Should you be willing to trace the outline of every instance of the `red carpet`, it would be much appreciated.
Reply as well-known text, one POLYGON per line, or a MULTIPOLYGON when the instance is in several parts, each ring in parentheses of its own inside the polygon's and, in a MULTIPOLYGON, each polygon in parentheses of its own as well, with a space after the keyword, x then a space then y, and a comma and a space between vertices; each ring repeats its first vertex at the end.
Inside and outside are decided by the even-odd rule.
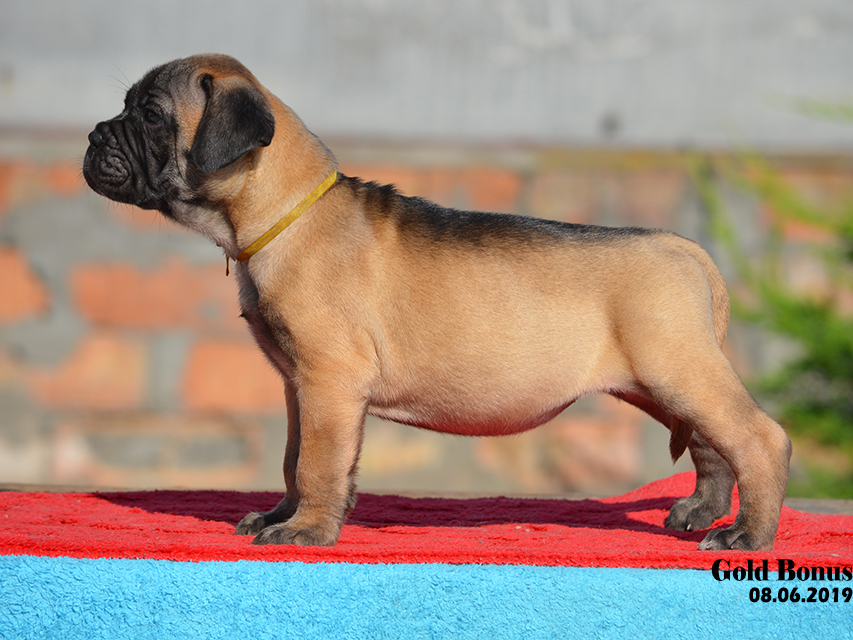
MULTIPOLYGON (((269 509, 277 503, 280 494, 215 491, 163 491, 77 494, 0 492, 0 555, 68 556, 78 558, 139 558, 200 561, 219 560, 255 560, 315 562, 496 564, 645 568, 709 568, 720 552, 700 552, 695 548, 707 532, 672 533, 662 526, 673 501, 692 492, 694 474, 684 473, 650 484, 622 496, 601 500, 547 500, 502 498, 448 499, 363 495, 343 530, 336 548, 254 547, 250 537, 232 535, 235 523, 249 511, 269 509)), ((853 559, 853 516, 812 515, 784 508, 774 551, 761 553, 726 552, 728 559, 788 558, 800 565, 849 565, 853 559)), ((718 522, 717 526, 731 524, 733 515, 718 522)))

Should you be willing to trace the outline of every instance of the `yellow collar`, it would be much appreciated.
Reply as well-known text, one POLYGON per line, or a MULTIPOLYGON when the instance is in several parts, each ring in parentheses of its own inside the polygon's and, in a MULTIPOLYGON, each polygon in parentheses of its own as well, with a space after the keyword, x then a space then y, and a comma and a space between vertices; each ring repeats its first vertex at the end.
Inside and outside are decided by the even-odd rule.
POLYGON ((278 223, 271 228, 259 238, 240 253, 236 260, 241 261, 247 260, 265 246, 291 224, 327 191, 336 182, 337 176, 337 170, 335 170, 319 185, 310 193, 293 209, 278 221, 278 223))

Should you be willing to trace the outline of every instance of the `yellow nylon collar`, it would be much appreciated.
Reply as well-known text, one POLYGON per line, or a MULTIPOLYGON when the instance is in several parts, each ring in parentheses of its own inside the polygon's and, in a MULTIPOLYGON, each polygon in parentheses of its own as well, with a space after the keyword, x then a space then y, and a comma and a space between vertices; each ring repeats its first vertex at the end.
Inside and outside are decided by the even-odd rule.
POLYGON ((265 246, 291 224, 315 202, 327 191, 333 186, 337 178, 337 170, 335 170, 293 209, 278 221, 278 223, 271 228, 259 238, 240 253, 236 260, 241 261, 247 260, 265 246))

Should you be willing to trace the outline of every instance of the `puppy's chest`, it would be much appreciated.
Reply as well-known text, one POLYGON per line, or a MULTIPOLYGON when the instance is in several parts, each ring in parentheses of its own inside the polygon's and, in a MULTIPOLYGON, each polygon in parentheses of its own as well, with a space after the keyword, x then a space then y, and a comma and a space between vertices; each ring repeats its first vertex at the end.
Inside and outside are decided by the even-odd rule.
POLYGON ((264 312, 258 288, 247 270, 238 268, 237 275, 241 316, 246 322, 256 342, 270 362, 285 376, 291 377, 295 367, 294 348, 292 338, 283 321, 272 314, 264 312))
POLYGON ((269 320, 256 309, 248 309, 244 308, 242 316, 246 321, 255 340, 267 358, 284 376, 291 378, 295 369, 295 352, 292 337, 286 327, 276 319, 269 320))

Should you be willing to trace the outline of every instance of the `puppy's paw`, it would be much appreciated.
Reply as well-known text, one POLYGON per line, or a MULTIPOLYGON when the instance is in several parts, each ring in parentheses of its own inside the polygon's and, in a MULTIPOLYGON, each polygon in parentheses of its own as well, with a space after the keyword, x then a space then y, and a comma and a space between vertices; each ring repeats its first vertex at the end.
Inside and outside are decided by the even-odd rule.
POLYGON ((692 496, 678 500, 673 506, 665 522, 665 527, 672 530, 683 531, 695 531, 708 528, 719 518, 729 514, 730 507, 701 501, 692 496))
POLYGON ((262 531, 267 525, 265 514, 261 513, 253 512, 245 516, 238 524, 235 531, 235 535, 256 535, 262 531))
POLYGON ((719 551, 728 550, 740 550, 753 551, 761 549, 772 549, 772 538, 769 545, 761 545, 757 543, 754 536, 740 527, 733 526, 727 529, 712 530, 698 546, 698 550, 715 550, 719 551))
POLYGON ((334 546, 337 541, 339 534, 339 528, 320 525, 302 528, 288 523, 282 523, 269 526, 262 530, 253 540, 253 544, 258 545, 277 544, 292 544, 306 546, 334 546))

